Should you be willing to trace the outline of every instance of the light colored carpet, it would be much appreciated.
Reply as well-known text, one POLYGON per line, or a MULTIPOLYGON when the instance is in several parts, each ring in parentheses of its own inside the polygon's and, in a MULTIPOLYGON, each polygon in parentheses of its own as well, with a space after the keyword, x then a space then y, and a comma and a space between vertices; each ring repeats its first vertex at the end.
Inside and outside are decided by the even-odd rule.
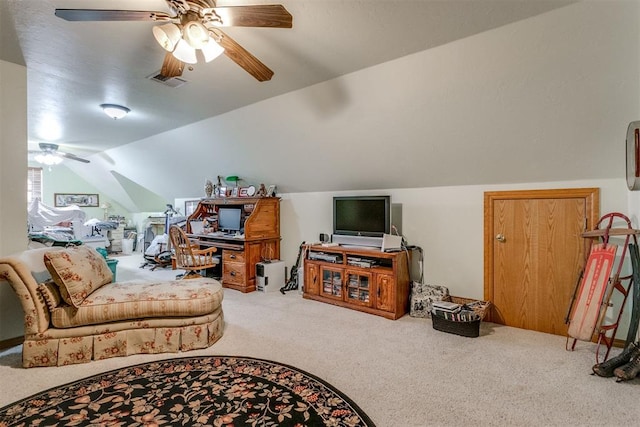
MULTIPOLYGON (((595 344, 579 342, 575 351, 566 351, 563 337, 483 323, 480 338, 465 338, 432 330, 430 319, 418 319, 407 316, 395 321, 304 299, 295 291, 286 294, 242 293, 226 289, 223 305, 226 323, 224 337, 210 348, 176 355, 240 355, 267 359, 292 365, 321 377, 352 398, 380 427, 477 425, 486 426, 568 426, 575 425, 610 426, 637 425, 640 414, 640 379, 625 383, 590 375, 595 356, 595 344)), ((65 367, 22 369, 20 361, 20 346, 0 353, 0 407, 49 387, 101 372, 151 360, 170 358, 174 354, 140 355, 65 367)), ((177 271, 140 269, 141 256, 135 255, 118 258, 118 280, 146 277, 172 278, 177 271)))

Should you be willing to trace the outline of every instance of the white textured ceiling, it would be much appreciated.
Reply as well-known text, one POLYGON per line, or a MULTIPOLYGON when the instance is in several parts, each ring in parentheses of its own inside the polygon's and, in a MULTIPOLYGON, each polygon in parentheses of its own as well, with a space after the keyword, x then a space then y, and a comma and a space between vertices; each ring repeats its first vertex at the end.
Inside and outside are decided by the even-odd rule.
POLYGON ((28 130, 30 142, 51 141, 76 154, 89 154, 141 139, 342 75, 530 17, 575 2, 570 0, 298 0, 271 1, 259 0, 218 0, 218 6, 282 3, 293 16, 293 29, 229 28, 227 33, 275 72, 272 81, 260 83, 224 55, 209 64, 197 65, 182 75, 189 83, 179 88, 169 88, 145 78, 160 69, 164 53, 151 34, 152 22, 68 22, 54 16, 55 8, 82 8, 169 11, 164 0, 0 0, 0 59, 27 66, 28 90, 28 130), (128 106, 132 111, 128 118, 116 122, 108 119, 97 106, 102 103, 116 103, 128 106))

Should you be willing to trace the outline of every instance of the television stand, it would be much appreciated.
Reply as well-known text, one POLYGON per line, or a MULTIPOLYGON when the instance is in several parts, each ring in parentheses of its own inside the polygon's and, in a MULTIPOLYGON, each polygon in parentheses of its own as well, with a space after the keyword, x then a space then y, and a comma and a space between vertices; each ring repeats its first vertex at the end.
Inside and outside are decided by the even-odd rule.
POLYGON ((391 253, 381 252, 378 248, 360 247, 309 245, 304 262, 304 298, 319 301, 376 315, 395 320, 407 313, 409 302, 409 269, 407 253, 404 251, 391 253))

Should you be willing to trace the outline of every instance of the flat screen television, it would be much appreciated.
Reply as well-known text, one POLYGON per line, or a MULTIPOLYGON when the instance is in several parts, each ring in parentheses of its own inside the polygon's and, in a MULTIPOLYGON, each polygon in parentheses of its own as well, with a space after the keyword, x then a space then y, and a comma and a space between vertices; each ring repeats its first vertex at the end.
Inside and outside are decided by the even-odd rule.
POLYGON ((240 231, 241 229, 241 207, 218 207, 218 229, 225 232, 240 231))
POLYGON ((333 234, 355 236, 381 237, 385 234, 390 234, 391 226, 391 200, 390 196, 337 196, 333 198, 333 234))

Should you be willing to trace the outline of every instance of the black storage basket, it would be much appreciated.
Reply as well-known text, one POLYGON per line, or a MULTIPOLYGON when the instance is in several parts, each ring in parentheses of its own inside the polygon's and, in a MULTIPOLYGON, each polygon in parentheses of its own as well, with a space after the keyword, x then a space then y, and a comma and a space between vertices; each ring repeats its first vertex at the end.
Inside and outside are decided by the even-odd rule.
MULTIPOLYGON (((472 321, 455 321, 446 319, 442 316, 435 313, 431 314, 433 329, 440 331, 455 334, 466 337, 479 337, 480 325, 482 319, 485 315, 490 304, 484 301, 484 307, 480 313, 480 319, 472 321)), ((464 304, 478 301, 472 299, 453 296, 449 296, 448 300, 455 303, 464 304)))
POLYGON ((436 314, 432 314, 432 320, 433 328, 439 331, 455 334, 466 337, 478 337, 481 320, 470 321, 468 322, 448 320, 443 317, 436 314))

